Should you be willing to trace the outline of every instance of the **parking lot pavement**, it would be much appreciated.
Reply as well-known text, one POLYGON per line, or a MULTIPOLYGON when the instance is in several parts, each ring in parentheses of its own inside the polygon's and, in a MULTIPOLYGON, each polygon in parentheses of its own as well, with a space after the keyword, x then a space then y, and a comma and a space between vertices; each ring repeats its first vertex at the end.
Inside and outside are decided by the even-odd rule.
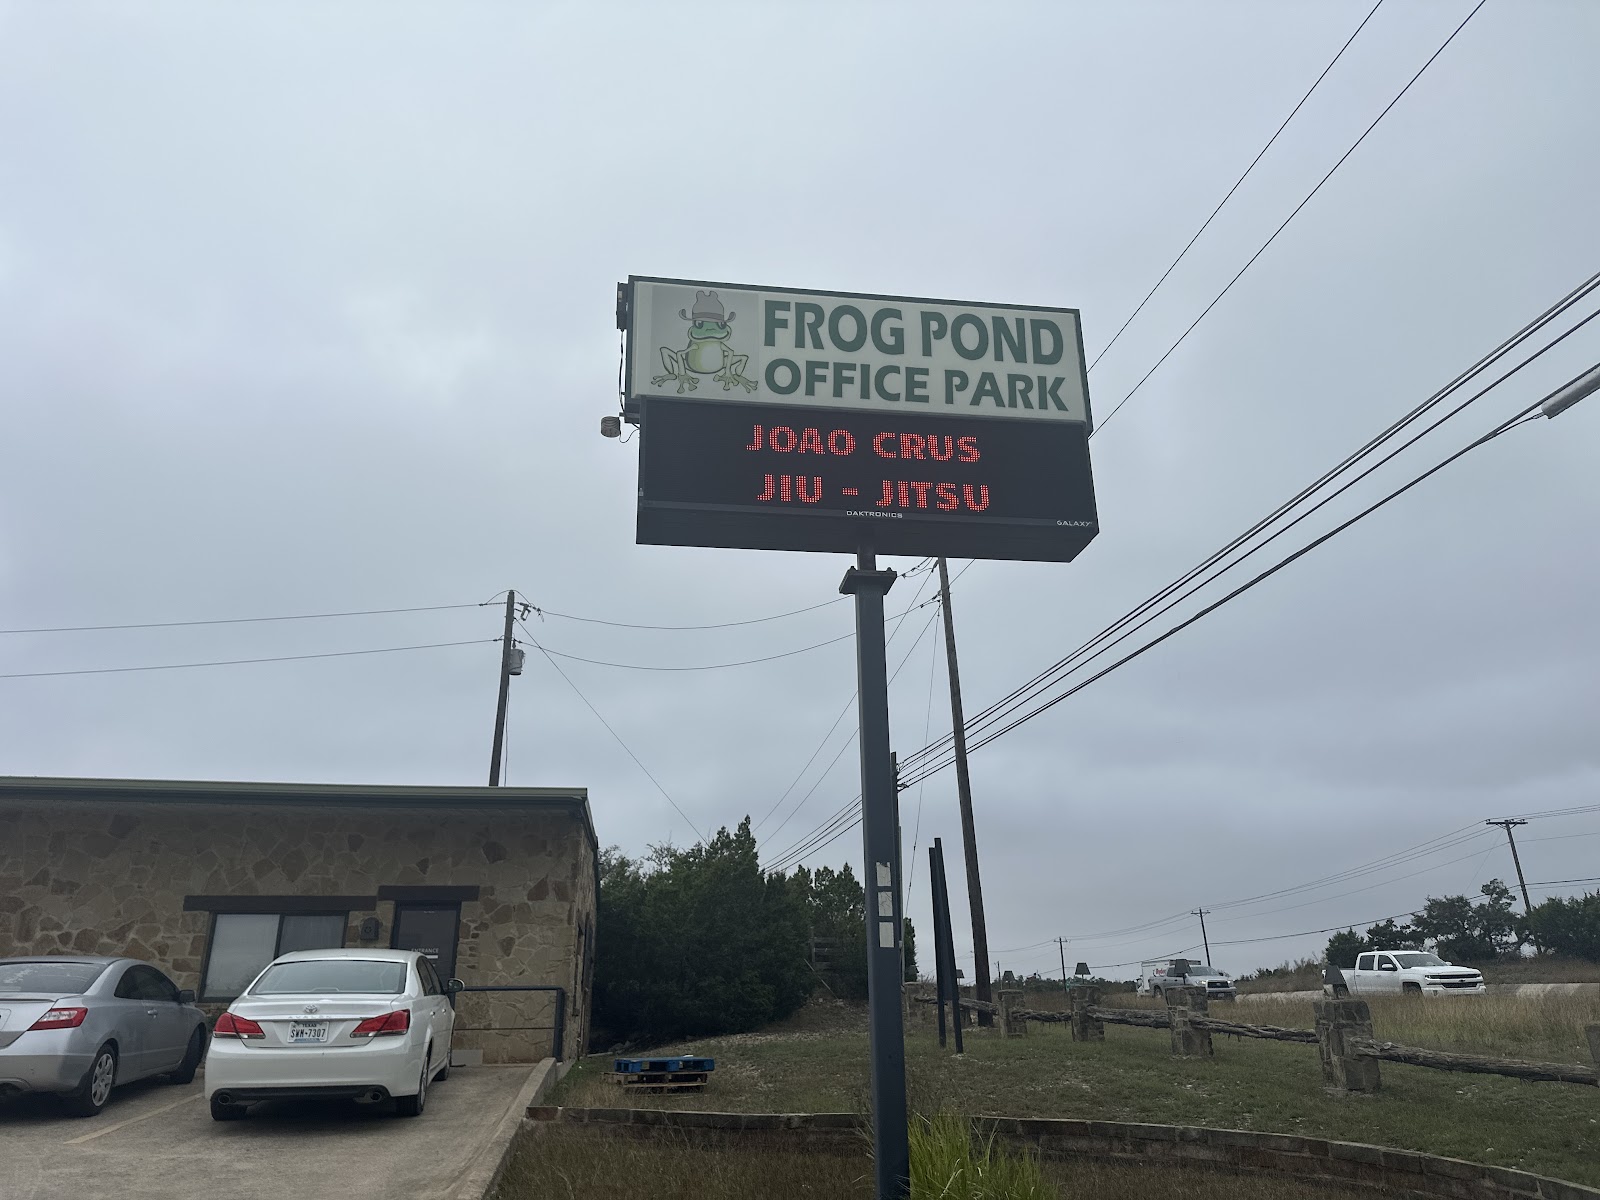
POLYGON ((210 1200, 219 1195, 235 1200, 335 1197, 345 1200, 444 1200, 485 1150, 535 1068, 531 1066, 455 1067, 449 1079, 430 1087, 426 1112, 418 1118, 396 1118, 388 1105, 366 1108, 344 1102, 258 1104, 246 1121, 215 1122, 203 1098, 201 1080, 181 1088, 148 1081, 120 1089, 99 1117, 82 1119, 64 1116, 50 1098, 25 1098, 0 1105, 0 1200, 210 1200))

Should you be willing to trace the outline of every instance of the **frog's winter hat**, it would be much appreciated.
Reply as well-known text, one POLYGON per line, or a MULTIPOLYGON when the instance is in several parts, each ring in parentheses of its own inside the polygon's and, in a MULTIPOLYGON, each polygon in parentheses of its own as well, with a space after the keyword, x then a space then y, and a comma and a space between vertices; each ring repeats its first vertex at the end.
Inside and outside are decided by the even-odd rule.
POLYGON ((729 323, 736 317, 736 313, 730 312, 724 316, 724 306, 714 290, 708 291, 697 290, 691 312, 687 314, 680 308, 680 318, 697 322, 729 323))

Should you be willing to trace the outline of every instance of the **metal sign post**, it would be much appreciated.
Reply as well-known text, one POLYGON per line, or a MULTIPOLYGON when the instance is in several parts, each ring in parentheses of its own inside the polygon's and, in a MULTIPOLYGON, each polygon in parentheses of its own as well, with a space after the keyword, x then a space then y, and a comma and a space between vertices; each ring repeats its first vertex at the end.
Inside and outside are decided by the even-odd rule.
POLYGON ((877 570, 874 553, 864 549, 839 586, 841 593, 854 595, 856 611, 861 776, 868 959, 869 1033, 876 1195, 879 1200, 903 1200, 909 1193, 909 1157, 902 1002, 901 907, 897 866, 899 852, 894 771, 890 749, 883 599, 897 577, 892 570, 877 570))

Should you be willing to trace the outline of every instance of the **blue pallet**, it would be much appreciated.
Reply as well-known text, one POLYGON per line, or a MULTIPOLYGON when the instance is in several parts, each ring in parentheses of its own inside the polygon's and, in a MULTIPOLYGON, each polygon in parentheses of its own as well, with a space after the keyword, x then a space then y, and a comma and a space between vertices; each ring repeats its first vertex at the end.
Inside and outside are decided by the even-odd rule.
POLYGON ((613 1071, 619 1074, 709 1072, 715 1069, 714 1059, 699 1057, 678 1057, 674 1058, 619 1058, 614 1060, 613 1071))

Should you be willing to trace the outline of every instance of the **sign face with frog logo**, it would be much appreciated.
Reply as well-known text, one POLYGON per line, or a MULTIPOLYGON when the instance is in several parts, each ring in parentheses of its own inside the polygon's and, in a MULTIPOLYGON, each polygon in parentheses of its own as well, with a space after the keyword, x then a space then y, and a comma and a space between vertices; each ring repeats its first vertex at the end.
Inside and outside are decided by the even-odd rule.
POLYGON ((1098 531, 1087 445, 1091 419, 1077 310, 772 288, 634 276, 618 288, 618 326, 626 332, 624 416, 642 427, 638 541, 645 543, 853 552, 869 541, 879 553, 1069 561, 1098 531))

